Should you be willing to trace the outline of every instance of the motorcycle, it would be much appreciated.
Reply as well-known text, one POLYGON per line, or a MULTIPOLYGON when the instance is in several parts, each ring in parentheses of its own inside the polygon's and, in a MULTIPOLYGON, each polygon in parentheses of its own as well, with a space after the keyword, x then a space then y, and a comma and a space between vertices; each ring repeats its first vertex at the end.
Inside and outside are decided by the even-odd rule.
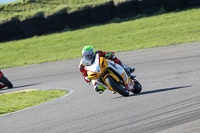
POLYGON ((6 78, 0 68, 0 89, 5 87, 12 88, 13 88, 13 84, 6 78))
POLYGON ((85 66, 85 68, 87 71, 88 77, 93 80, 94 80, 99 84, 103 86, 111 91, 116 92, 123 96, 129 96, 129 92, 131 92, 135 94, 141 92, 142 88, 141 84, 136 80, 136 76, 134 76, 131 78, 129 77, 123 67, 113 61, 107 59, 103 57, 99 57, 99 53, 98 55, 97 53, 93 61, 90 66, 85 66))

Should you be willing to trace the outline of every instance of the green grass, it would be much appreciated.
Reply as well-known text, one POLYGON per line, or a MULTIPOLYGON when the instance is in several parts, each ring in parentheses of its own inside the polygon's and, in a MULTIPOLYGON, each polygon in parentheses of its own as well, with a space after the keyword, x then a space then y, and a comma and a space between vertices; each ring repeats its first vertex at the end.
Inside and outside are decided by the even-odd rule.
MULTIPOLYGON (((46 16, 50 14, 52 14, 56 12, 65 10, 66 11, 70 12, 74 10, 82 8, 86 6, 90 6, 99 4, 110 1, 112 0, 26 0, 26 2, 22 2, 22 0, 21 1, 15 2, 8 4, 6 4, 0 5, 0 23, 7 21, 14 18, 15 19, 23 20, 29 18, 30 18, 33 16, 43 15, 46 16)), ((119 0, 117 1, 121 1, 123 0, 119 0)))
POLYGON ((156 47, 177 44, 200 41, 200 9, 192 9, 184 11, 148 17, 144 17, 139 19, 133 19, 128 21, 114 20, 107 24, 88 27, 73 31, 68 31, 60 33, 56 33, 42 36, 38 37, 36 36, 32 38, 23 40, 0 43, 0 68, 4 68, 20 66, 33 64, 52 61, 81 57, 81 51, 84 45, 92 45, 96 50, 113 51, 117 52, 156 47))
POLYGON ((35 90, 37 91, 25 92, 16 93, 8 94, 4 94, 0 95, 0 115, 12 112, 26 108, 43 103, 54 99, 64 95, 66 94, 66 91, 58 90, 47 90, 49 91, 41 90, 35 90))

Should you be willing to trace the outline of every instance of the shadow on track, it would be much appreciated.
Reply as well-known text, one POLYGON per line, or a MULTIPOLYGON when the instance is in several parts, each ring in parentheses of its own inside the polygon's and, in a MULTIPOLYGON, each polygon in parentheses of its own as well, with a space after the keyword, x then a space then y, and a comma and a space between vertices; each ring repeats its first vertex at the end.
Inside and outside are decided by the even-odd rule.
MULTIPOLYGON (((149 91, 138 93, 140 94, 132 94, 127 97, 128 99, 128 97, 137 96, 149 94, 155 93, 159 93, 162 92, 175 90, 185 88, 190 87, 193 85, 190 85, 186 86, 182 86, 169 88, 154 90, 149 91)), ((123 98, 123 96, 120 96, 116 97, 111 99, 122 98, 123 98)))
POLYGON ((12 88, 6 88, 8 87, 0 89, 0 91, 7 90, 9 90, 19 88, 27 87, 37 85, 41 83, 36 83, 34 84, 30 84, 26 85, 18 86, 15 87, 15 86, 12 88))
POLYGON ((191 85, 187 86, 182 86, 169 88, 161 89, 149 91, 138 93, 140 94, 134 94, 128 96, 137 96, 149 94, 162 92, 174 90, 185 88, 193 86, 191 85))
POLYGON ((13 87, 13 89, 16 88, 20 88, 32 86, 40 84, 41 83, 34 83, 36 84, 31 84, 19 86, 13 87))

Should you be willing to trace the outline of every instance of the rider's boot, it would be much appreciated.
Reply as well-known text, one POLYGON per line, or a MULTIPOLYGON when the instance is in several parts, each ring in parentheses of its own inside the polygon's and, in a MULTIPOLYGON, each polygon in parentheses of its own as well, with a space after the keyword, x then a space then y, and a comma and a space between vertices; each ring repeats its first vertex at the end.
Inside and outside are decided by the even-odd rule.
POLYGON ((131 73, 133 73, 135 70, 135 68, 132 68, 125 65, 121 62, 121 66, 123 67, 127 74, 131 79, 134 77, 131 73))
POLYGON ((133 73, 135 70, 135 68, 132 68, 127 66, 121 62, 121 66, 125 69, 125 71, 129 73, 133 73))
POLYGON ((104 91, 105 90, 107 89, 101 85, 97 84, 94 89, 99 93, 97 94, 102 94, 104 91))

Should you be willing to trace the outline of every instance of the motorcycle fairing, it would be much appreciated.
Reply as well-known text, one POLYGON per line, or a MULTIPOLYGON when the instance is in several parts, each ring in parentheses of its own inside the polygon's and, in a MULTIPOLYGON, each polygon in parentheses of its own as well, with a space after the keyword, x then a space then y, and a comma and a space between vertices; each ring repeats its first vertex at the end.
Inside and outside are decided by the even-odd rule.
POLYGON ((125 87, 130 90, 133 88, 133 84, 131 80, 126 73, 123 67, 113 61, 107 59, 103 57, 100 57, 99 54, 96 54, 95 59, 92 65, 88 66, 85 66, 85 70, 87 71, 87 74, 89 78, 97 81, 98 82, 102 82, 99 80, 102 80, 106 86, 108 86, 110 90, 112 90, 114 89, 110 87, 108 83, 105 82, 106 77, 109 75, 115 79, 118 83, 122 78, 125 87), (117 74, 116 76, 113 72, 116 72, 117 74), (120 80, 118 76, 122 77, 121 78, 120 80), (100 74, 101 76, 99 79, 100 74))
MULTIPOLYGON (((0 82, 0 88, 4 88, 5 86, 2 82, 1 84, 1 79, 0 82)), ((2 74, 1 69, 0 70, 0 78, 3 76, 3 72, 2 74)))
POLYGON ((88 66, 85 66, 85 71, 86 69, 89 78, 93 79, 97 79, 101 73, 102 71, 101 67, 100 64, 101 66, 100 61, 99 54, 96 54, 95 60, 92 65, 88 66))

